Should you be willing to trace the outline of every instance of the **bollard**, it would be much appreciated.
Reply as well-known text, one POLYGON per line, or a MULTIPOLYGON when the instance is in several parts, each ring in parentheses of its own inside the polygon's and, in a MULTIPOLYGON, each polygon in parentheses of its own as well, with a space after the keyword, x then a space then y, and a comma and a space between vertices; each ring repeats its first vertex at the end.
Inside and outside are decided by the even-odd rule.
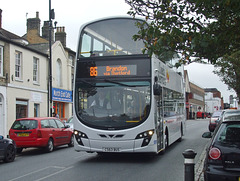
POLYGON ((183 181, 192 181, 196 180, 194 179, 194 175, 195 171, 194 168, 195 162, 194 164, 194 159, 197 153, 193 150, 192 149, 188 149, 186 150, 182 153, 185 159, 184 161, 185 169, 185 174, 184 176, 185 180, 183 181))

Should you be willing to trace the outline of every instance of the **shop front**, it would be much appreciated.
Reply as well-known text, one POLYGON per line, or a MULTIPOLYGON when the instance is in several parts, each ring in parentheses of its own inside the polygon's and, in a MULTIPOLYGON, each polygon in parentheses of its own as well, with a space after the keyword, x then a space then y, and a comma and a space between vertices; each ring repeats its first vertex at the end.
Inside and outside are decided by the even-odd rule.
POLYGON ((53 108, 53 113, 55 113, 57 117, 58 117, 63 121, 67 120, 72 114, 72 91, 61 89, 56 88, 52 88, 52 92, 53 108))

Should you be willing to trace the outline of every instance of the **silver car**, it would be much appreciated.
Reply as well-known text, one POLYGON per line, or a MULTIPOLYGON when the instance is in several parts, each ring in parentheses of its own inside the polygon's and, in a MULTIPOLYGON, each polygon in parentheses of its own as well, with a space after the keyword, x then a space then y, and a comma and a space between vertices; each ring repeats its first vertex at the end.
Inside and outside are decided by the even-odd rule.
POLYGON ((240 115, 240 110, 232 109, 226 109, 228 110, 224 110, 224 111, 220 117, 219 120, 220 122, 224 121, 225 118, 233 115, 240 115))
POLYGON ((68 124, 72 130, 73 128, 73 117, 70 117, 65 123, 66 127, 68 124))

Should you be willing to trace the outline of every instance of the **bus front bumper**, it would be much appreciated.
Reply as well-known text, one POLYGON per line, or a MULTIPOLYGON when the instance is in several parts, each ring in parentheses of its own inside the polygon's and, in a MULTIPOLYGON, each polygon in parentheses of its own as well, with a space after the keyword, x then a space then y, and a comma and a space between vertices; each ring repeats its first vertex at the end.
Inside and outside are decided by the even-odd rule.
POLYGON ((118 153, 116 152, 123 153, 141 152, 150 153, 157 153, 157 145, 154 143, 157 141, 151 141, 148 145, 144 146, 142 146, 143 139, 127 140, 122 141, 118 141, 114 140, 115 141, 92 140, 86 139, 82 139, 82 145, 78 144, 78 143, 75 139, 74 147, 76 151, 96 152, 103 152, 118 153))

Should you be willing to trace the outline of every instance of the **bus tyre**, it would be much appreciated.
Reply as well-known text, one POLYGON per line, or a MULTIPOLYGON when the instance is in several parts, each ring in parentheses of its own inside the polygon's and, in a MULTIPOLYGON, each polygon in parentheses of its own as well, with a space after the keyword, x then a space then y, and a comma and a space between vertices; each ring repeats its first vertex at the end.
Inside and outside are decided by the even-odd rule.
POLYGON ((52 138, 49 138, 48 143, 45 149, 47 151, 45 152, 49 152, 48 153, 53 151, 54 149, 54 144, 52 138))
POLYGON ((167 148, 169 144, 168 139, 168 133, 166 132, 164 137, 164 141, 165 147, 158 155, 163 155, 166 151, 167 148))
POLYGON ((166 131, 165 138, 165 151, 169 145, 168 133, 166 131))
POLYGON ((180 138, 176 141, 181 142, 182 141, 183 131, 182 125, 181 124, 180 133, 181 131, 181 135, 180 138))

